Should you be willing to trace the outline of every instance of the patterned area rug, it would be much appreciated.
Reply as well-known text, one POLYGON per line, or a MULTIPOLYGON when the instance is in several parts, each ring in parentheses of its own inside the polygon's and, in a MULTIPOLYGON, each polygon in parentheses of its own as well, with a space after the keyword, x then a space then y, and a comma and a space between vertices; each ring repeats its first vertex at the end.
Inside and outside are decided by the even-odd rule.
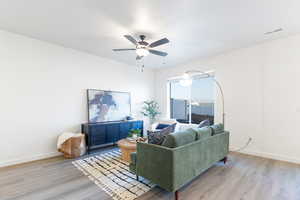
POLYGON ((131 200, 135 199, 145 193, 155 186, 147 180, 140 177, 138 182, 136 179, 136 176, 129 171, 129 164, 121 159, 121 154, 119 150, 114 150, 109 152, 79 160, 73 161, 73 165, 75 166, 86 175, 97 185, 101 188, 115 200, 131 200))

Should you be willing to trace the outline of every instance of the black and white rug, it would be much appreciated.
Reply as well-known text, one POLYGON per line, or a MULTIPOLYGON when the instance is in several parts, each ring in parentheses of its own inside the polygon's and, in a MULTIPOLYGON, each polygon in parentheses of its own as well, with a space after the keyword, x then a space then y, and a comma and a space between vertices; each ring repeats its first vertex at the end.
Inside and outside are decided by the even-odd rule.
POLYGON ((129 164, 121 159, 121 154, 119 150, 112 150, 112 151, 98 155, 89 157, 71 162, 75 166, 86 175, 97 185, 101 188, 115 200, 131 200, 135 199, 148 191, 155 186, 149 181, 140 177, 139 181, 136 180, 136 176, 130 172, 129 168, 129 164))

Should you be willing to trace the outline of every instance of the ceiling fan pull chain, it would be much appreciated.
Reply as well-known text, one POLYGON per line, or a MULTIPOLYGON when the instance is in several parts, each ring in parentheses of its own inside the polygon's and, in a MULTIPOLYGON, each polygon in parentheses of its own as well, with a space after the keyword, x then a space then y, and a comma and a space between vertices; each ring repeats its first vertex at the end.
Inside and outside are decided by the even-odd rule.
POLYGON ((144 64, 142 64, 141 68, 141 72, 144 72, 144 64))
POLYGON ((141 72, 144 72, 144 60, 140 61, 142 62, 141 65, 141 72))

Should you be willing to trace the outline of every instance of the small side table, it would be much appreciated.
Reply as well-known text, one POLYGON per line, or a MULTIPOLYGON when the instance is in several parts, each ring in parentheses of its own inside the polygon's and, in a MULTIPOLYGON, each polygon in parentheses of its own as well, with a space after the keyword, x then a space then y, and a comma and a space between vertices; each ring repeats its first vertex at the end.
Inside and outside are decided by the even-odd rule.
POLYGON ((117 142, 118 145, 121 150, 122 155, 122 159, 127 162, 130 162, 131 160, 130 155, 132 152, 136 152, 137 145, 136 141, 131 141, 127 139, 122 139, 117 142))

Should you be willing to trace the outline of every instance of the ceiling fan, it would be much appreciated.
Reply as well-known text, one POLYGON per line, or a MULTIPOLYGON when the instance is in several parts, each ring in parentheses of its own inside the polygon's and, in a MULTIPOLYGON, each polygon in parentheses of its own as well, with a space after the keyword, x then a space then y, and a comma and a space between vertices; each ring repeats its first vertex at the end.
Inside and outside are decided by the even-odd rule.
POLYGON ((146 56, 150 53, 160 56, 167 56, 168 54, 168 53, 151 49, 164 44, 169 43, 169 40, 166 38, 161 39, 150 44, 149 43, 145 41, 146 36, 144 35, 140 35, 140 41, 138 41, 133 37, 130 35, 125 35, 123 36, 136 46, 134 47, 136 48, 117 49, 113 49, 113 51, 132 51, 132 50, 136 51, 137 55, 136 60, 139 60, 146 56))

